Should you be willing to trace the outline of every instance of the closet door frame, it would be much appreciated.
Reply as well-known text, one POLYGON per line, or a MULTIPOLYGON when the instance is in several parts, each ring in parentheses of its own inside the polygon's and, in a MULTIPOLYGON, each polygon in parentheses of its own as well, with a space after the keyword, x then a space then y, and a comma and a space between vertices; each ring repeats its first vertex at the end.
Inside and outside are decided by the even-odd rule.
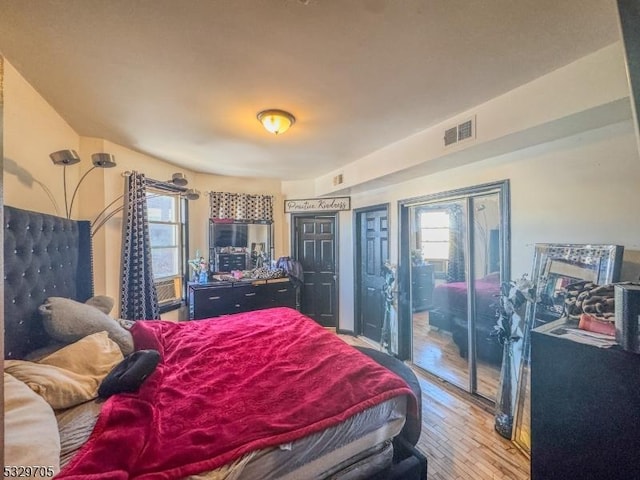
MULTIPOLYGON (((411 246, 410 239, 412 218, 410 212, 411 208, 421 204, 425 204, 453 200, 465 200, 469 204, 473 197, 494 193, 499 193, 501 217, 500 221, 501 237, 500 245, 502 254, 501 258, 500 273, 502 281, 507 281, 511 279, 511 259, 510 206, 509 179, 489 183, 400 200, 398 204, 399 232, 398 280, 399 336, 399 346, 398 357, 403 360, 411 360, 412 352, 412 320, 411 297, 411 278, 410 274, 411 260, 411 246)), ((475 327, 475 322, 470 317, 469 328, 469 386, 471 391, 475 391, 477 383, 476 370, 475 327)), ((472 281, 470 285, 468 300, 468 312, 474 311, 475 299, 472 281)), ((473 261, 469 253, 467 257, 469 272, 472 275, 473 261)), ((467 218, 473 226, 473 212, 471 208, 467 218)))

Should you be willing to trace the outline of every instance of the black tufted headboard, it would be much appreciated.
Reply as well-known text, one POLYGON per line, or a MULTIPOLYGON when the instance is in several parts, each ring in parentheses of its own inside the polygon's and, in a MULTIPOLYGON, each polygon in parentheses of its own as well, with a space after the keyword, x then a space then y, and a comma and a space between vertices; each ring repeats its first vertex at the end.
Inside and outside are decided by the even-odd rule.
POLYGON ((4 269, 5 321, 5 358, 21 359, 28 353, 49 343, 49 338, 44 330, 38 309, 47 297, 54 296, 65 297, 84 302, 93 295, 92 249, 89 222, 68 220, 60 217, 4 206, 4 269))

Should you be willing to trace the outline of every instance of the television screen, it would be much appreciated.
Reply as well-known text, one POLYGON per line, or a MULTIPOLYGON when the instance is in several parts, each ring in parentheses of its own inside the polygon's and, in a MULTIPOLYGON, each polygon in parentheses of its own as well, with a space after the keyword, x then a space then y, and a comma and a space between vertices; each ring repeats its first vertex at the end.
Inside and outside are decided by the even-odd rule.
POLYGON ((214 247, 247 247, 248 243, 248 226, 241 224, 216 224, 214 228, 214 247))

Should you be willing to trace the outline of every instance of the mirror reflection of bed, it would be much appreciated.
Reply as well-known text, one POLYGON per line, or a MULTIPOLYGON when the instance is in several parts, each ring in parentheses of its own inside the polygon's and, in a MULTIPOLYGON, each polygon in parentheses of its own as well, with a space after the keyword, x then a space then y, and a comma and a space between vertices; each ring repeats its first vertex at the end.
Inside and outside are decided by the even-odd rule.
POLYGON ((413 242, 412 249, 411 288, 413 329, 412 336, 412 358, 414 364, 450 383, 492 401, 496 399, 502 358, 502 349, 495 337, 491 336, 496 320, 496 296, 499 292, 501 279, 501 226, 503 221, 499 191, 477 195, 471 193, 454 198, 421 203, 411 207, 410 217, 413 222, 411 236, 413 242), (470 359, 469 324, 472 318, 474 325, 475 357, 470 359), (472 315, 468 314, 469 292, 471 287, 475 293, 472 315))

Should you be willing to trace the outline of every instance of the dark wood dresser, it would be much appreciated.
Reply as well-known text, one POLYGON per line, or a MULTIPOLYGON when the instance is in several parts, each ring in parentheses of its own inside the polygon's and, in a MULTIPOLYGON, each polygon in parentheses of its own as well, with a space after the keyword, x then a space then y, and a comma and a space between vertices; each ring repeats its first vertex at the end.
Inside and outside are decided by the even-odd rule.
POLYGON ((411 267, 411 279, 412 289, 411 293, 412 301, 412 306, 413 312, 423 311, 430 307, 432 300, 434 285, 434 274, 433 265, 420 265, 411 267))
POLYGON ((566 320, 560 319, 532 330, 531 345, 531 463, 533 480, 587 479, 592 480, 602 479, 613 480, 640 479, 640 355, 627 352, 617 347, 601 348, 558 336, 558 329, 566 325, 566 320))
POLYGON ((247 269, 247 255, 244 253, 216 253, 216 272, 230 272, 234 270, 238 270, 242 271, 247 269))
POLYGON ((192 283, 188 285, 189 308, 189 320, 209 318, 223 315, 267 308, 285 306, 293 308, 297 308, 297 293, 294 285, 287 277, 274 279, 230 282, 220 282, 201 284, 192 283))

